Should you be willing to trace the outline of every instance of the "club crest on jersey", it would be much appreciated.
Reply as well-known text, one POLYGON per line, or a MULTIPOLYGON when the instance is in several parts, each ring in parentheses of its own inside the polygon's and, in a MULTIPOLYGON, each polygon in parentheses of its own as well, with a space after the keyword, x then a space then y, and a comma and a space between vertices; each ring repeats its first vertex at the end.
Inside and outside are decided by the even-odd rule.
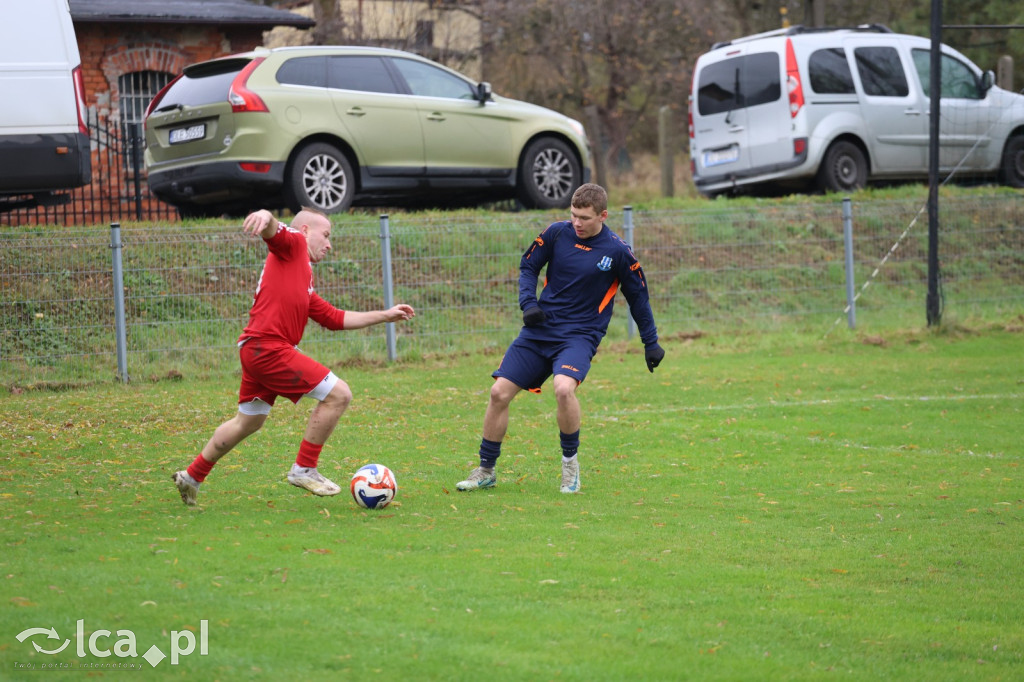
POLYGON ((604 256, 599 260, 597 264, 597 268, 602 271, 609 271, 612 267, 612 259, 608 256, 604 256))

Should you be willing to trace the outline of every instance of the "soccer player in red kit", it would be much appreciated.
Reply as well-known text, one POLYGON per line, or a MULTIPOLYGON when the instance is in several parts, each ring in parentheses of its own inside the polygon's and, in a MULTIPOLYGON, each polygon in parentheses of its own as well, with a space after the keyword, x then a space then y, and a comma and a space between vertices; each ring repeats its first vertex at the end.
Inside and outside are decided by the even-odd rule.
POLYGON ((304 395, 318 401, 309 418, 295 462, 287 476, 288 482, 323 497, 340 493, 340 487, 319 473, 317 466, 321 450, 353 397, 349 386, 326 367, 297 349, 309 318, 330 330, 358 329, 381 323, 408 320, 415 315, 413 308, 402 303, 387 310, 363 312, 339 310, 321 298, 314 290, 312 264, 321 261, 331 249, 331 222, 323 213, 303 208, 289 226, 277 221, 269 211, 260 210, 245 217, 243 233, 262 237, 269 250, 255 295, 248 323, 238 341, 242 373, 237 414, 219 426, 195 460, 185 470, 174 473, 172 477, 185 505, 196 505, 198 489, 218 460, 262 427, 278 395, 297 403, 304 395))

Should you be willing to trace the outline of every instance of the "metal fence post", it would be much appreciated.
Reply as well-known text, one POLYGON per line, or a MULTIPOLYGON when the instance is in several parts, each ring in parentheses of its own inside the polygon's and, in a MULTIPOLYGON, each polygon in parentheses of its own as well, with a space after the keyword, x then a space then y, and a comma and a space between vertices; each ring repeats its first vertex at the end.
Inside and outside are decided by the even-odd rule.
POLYGON ((131 169, 132 173, 134 192, 135 214, 136 220, 142 221, 142 200, 141 181, 143 169, 142 156, 142 125, 136 121, 127 125, 128 137, 128 142, 130 146, 131 169))
POLYGON ((114 295, 116 351, 117 361, 117 378, 124 383, 129 383, 129 378, 127 367, 125 306, 122 261, 122 246, 120 228, 120 223, 111 223, 112 274, 113 278, 112 286, 114 295))
POLYGON ((842 200, 842 215, 844 239, 845 264, 848 326, 851 330, 856 327, 855 299, 855 287, 853 241, 852 215, 851 200, 847 197, 842 200))
MULTIPOLYGON (((382 271, 385 305, 385 309, 390 309, 394 304, 393 280, 391 258, 389 220, 387 214, 380 214, 380 231, 382 262, 382 271)), ((397 359, 396 346, 396 338, 395 323, 387 321, 386 326, 387 352, 389 361, 393 362, 397 359)))
MULTIPOLYGON (((625 206, 623 210, 623 238, 631 250, 635 251, 634 246, 634 237, 633 210, 631 206, 625 206)), ((627 314, 627 338, 632 339, 636 332, 636 326, 631 314, 627 314)))

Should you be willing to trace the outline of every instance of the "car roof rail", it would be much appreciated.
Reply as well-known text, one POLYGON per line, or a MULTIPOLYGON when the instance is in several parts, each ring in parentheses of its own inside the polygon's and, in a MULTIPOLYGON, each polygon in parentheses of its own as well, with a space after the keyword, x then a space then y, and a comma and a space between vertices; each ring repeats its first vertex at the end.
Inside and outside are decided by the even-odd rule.
POLYGON ((788 35, 795 27, 782 28, 760 33, 725 41, 717 42, 713 44, 711 49, 717 49, 726 46, 739 43, 743 43, 767 38, 788 35))
POLYGON ((873 23, 859 25, 852 27, 814 27, 799 25, 777 29, 730 40, 717 42, 712 45, 712 50, 731 45, 774 37, 826 32, 841 31, 892 33, 892 30, 882 24, 873 23))
POLYGON ((808 33, 819 33, 839 31, 882 33, 893 33, 892 30, 883 24, 874 23, 851 26, 827 27, 812 27, 800 25, 792 27, 790 30, 789 35, 808 33))

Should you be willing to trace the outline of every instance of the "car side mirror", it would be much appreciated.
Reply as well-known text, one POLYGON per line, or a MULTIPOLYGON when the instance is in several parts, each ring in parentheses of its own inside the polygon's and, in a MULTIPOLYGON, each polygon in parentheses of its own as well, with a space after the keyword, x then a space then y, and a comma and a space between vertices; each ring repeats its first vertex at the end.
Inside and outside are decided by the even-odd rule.
POLYGON ((481 82, 477 84, 476 93, 476 99, 482 104, 484 104, 491 99, 492 91, 491 84, 488 82, 481 82))
POLYGON ((995 82, 995 73, 991 70, 986 70, 982 75, 980 82, 981 97, 985 97, 990 89, 992 88, 995 82))

